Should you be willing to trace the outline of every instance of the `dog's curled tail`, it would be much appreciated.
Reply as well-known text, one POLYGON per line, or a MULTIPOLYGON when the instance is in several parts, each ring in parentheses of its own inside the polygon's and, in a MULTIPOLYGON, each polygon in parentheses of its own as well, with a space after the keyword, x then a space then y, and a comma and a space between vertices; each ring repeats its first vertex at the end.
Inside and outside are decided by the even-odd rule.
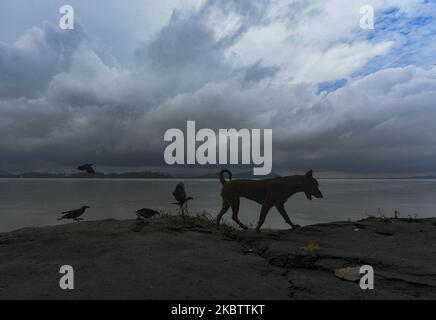
POLYGON ((224 174, 227 173, 229 177, 229 181, 232 180, 232 175, 231 171, 227 169, 222 169, 224 170, 221 170, 219 174, 219 178, 220 182, 224 185, 227 182, 224 177, 224 174))

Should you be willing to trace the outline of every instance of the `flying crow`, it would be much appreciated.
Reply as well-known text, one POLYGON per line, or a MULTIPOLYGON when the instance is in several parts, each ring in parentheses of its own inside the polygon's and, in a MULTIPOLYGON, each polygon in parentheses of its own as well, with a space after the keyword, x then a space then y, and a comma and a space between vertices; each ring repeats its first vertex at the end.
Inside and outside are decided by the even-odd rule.
POLYGON ((96 173, 93 167, 93 164, 86 164, 79 166, 77 169, 80 171, 85 171, 90 174, 94 174, 96 173))

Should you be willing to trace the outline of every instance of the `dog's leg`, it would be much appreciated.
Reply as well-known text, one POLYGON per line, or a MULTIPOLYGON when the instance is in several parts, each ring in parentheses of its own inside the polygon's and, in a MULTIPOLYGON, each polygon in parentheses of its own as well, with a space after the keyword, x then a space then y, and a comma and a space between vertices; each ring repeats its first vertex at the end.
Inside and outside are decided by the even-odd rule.
POLYGON ((275 205, 277 209, 281 215, 284 219, 286 223, 290 225, 294 229, 298 227, 297 225, 293 224, 288 215, 285 209, 283 204, 277 204, 275 205))
POLYGON ((240 199, 238 198, 234 198, 230 203, 232 210, 232 218, 242 229, 246 230, 249 228, 243 224, 238 218, 239 207, 240 203, 240 199))
POLYGON ((229 210, 230 206, 227 201, 223 199, 223 203, 222 208, 221 210, 217 216, 216 220, 216 224, 219 225, 222 218, 225 213, 229 210))
POLYGON ((262 206, 260 215, 257 227, 256 228, 256 232, 260 232, 260 229, 263 224, 265 221, 267 214, 272 206, 269 202, 265 202, 262 206))

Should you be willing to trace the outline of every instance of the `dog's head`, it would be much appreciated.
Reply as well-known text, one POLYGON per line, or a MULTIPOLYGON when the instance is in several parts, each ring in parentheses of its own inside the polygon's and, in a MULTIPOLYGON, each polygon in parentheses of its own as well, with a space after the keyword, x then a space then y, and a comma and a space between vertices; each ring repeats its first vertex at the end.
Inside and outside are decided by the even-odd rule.
POLYGON ((305 174, 305 177, 303 187, 303 191, 308 199, 312 201, 312 196, 316 198, 323 198, 323 196, 320 190, 319 189, 319 185, 318 181, 314 178, 313 177, 313 170, 311 170, 305 174))

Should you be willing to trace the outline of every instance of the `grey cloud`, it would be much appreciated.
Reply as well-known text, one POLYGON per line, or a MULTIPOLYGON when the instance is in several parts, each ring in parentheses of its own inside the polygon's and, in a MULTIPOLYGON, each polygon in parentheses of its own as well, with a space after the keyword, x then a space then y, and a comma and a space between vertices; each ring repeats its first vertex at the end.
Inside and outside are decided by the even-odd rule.
POLYGON ((67 69, 71 58, 71 55, 85 38, 85 34, 79 25, 74 32, 62 31, 47 22, 42 28, 34 28, 30 30, 16 41, 15 45, 8 45, 0 42, 0 96, 4 98, 15 98, 23 96, 29 98, 34 97, 43 92, 52 77, 59 72, 67 69))
POLYGON ((436 98, 436 79, 432 70, 425 70, 414 67, 406 67, 381 71, 357 81, 327 96, 319 103, 321 107, 314 109, 306 108, 297 120, 285 119, 294 130, 290 130, 286 138, 282 137, 276 146, 279 150, 294 150, 296 155, 294 159, 302 164, 306 162, 331 169, 336 167, 345 171, 373 171, 388 172, 415 171, 430 172, 436 170, 436 163, 429 161, 436 156, 433 147, 436 143, 436 133, 431 128, 436 112, 431 101, 436 98))
POLYGON ((174 12, 169 24, 161 30, 153 40, 144 47, 136 50, 135 55, 137 62, 141 64, 146 62, 164 69, 169 69, 191 64, 198 65, 202 65, 212 63, 212 67, 217 64, 221 63, 221 57, 222 53, 216 45, 214 38, 213 32, 200 22, 194 19, 188 19, 181 16, 176 12, 174 12))
POLYGON ((328 94, 317 94, 317 83, 290 84, 285 81, 262 81, 276 79, 280 67, 257 62, 250 65, 240 65, 227 50, 250 24, 263 23, 263 11, 266 2, 261 1, 257 7, 250 1, 239 2, 209 1, 198 13, 174 13, 169 23, 148 42, 135 51, 136 67, 131 69, 116 64, 108 65, 93 49, 84 31, 65 34, 50 25, 29 32, 15 46, 0 45, 0 148, 2 152, 1 167, 21 162, 25 166, 35 163, 56 163, 63 166, 71 166, 86 159, 107 166, 158 166, 163 164, 163 134, 167 128, 185 128, 187 120, 196 120, 197 127, 222 128, 273 128, 275 170, 279 168, 302 170, 309 168, 328 171, 375 172, 427 172, 435 170, 436 140, 433 121, 435 117, 436 79, 434 71, 413 67, 388 69, 356 80, 351 80, 342 88, 328 94), (228 36, 227 40, 217 39, 213 31, 206 23, 209 12, 216 5, 227 13, 234 11, 243 17, 243 25, 228 36))
POLYGON ((248 67, 246 71, 244 76, 244 80, 248 82, 253 82, 251 81, 257 82, 267 78, 275 77, 274 76, 280 69, 279 67, 275 66, 263 66, 260 61, 248 67))

